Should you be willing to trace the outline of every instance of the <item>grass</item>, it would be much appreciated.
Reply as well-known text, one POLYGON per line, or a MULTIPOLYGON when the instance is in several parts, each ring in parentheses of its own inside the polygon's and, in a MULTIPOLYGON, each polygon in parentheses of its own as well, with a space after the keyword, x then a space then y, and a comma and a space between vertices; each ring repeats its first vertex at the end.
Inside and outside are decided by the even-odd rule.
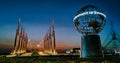
POLYGON ((23 57, 9 57, 1 56, 0 59, 0 63, 119 63, 120 62, 120 58, 116 58, 112 59, 108 58, 109 59, 99 59, 101 58, 97 59, 99 58, 84 59, 80 58, 77 56, 37 56, 23 57))

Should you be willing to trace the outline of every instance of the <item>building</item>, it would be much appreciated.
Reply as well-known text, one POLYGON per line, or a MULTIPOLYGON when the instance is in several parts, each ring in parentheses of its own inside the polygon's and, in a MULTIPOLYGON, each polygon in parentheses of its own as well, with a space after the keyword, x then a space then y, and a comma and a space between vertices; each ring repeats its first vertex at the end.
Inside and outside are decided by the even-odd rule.
POLYGON ((54 25, 54 21, 52 21, 52 24, 49 28, 44 38, 44 53, 46 53, 50 55, 58 54, 56 52, 56 47, 55 38, 55 34, 54 25))
POLYGON ((18 27, 16 31, 15 38, 14 48, 12 52, 11 53, 11 54, 16 55, 21 55, 21 54, 26 52, 28 42, 28 38, 26 33, 25 32, 25 31, 22 27, 20 21, 20 19, 18 19, 18 27))

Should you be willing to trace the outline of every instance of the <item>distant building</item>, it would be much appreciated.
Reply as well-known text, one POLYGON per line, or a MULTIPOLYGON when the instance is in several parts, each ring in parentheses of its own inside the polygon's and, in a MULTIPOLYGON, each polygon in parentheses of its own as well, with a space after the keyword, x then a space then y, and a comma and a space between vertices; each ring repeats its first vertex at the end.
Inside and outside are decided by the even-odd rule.
POLYGON ((66 53, 68 54, 72 53, 70 51, 70 49, 66 49, 66 53))
POLYGON ((66 49, 66 53, 70 55, 80 55, 81 54, 80 49, 81 48, 75 48, 71 49, 66 49))

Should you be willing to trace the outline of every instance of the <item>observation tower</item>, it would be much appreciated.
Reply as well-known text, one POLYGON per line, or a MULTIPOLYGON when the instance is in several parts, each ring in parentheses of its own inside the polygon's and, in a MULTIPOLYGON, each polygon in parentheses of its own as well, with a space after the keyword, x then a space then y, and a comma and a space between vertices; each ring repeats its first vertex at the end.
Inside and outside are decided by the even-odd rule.
POLYGON ((78 10, 73 20, 74 24, 76 30, 82 34, 81 39, 81 58, 97 58, 95 57, 99 58, 102 58, 103 56, 100 37, 98 34, 99 33, 103 30, 106 20, 106 16, 101 9, 96 7, 97 6, 90 5, 88 5, 83 7, 79 10, 78 10))

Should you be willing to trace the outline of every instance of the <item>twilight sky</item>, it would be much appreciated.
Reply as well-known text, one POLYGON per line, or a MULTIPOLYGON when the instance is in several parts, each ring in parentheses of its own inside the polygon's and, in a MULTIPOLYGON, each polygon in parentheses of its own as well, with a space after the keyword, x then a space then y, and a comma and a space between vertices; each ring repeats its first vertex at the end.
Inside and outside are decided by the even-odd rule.
MULTIPOLYGON (((27 33, 30 40, 30 43, 37 43, 41 41, 44 37, 46 32, 47 32, 49 27, 51 24, 52 20, 54 20, 55 24, 56 41, 58 49, 59 48, 63 47, 66 48, 79 47, 80 45, 80 38, 81 34, 77 32, 74 28, 73 21, 73 19, 77 11, 82 7, 86 5, 94 5, 102 9, 106 15, 107 17, 106 25, 102 32, 100 33, 99 34, 101 38, 102 44, 106 36, 110 31, 109 27, 110 28, 109 24, 110 20, 112 20, 114 24, 115 31, 118 33, 120 32, 120 7, 119 9, 120 3, 119 5, 120 1, 118 0, 0 0, 0 48, 7 47, 11 45, 13 45, 15 36, 15 32, 17 28, 18 17, 19 19, 20 17, 22 25, 25 29, 27 33)), ((41 44, 41 48, 43 45, 44 44, 41 44)))

